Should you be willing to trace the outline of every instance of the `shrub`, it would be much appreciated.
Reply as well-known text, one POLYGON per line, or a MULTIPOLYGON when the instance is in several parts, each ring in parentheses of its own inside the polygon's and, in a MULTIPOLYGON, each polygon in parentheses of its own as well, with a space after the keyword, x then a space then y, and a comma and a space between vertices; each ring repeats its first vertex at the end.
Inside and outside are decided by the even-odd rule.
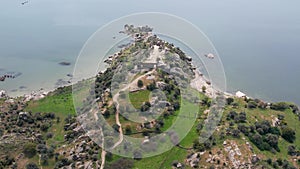
POLYGON ((238 118, 238 122, 240 122, 245 123, 247 119, 246 114, 245 112, 241 112, 240 114, 239 112, 238 118))
POLYGON ((229 112, 229 114, 227 116, 227 120, 234 119, 236 118, 237 114, 235 111, 233 111, 229 112))
POLYGON ((26 143, 24 147, 23 154, 24 152, 24 154, 27 158, 31 158, 36 155, 36 144, 32 143, 26 143))
POLYGON ((125 134, 127 134, 127 135, 132 133, 131 126, 130 125, 126 125, 125 128, 125 134))
POLYGON ((255 125, 257 131, 262 135, 269 133, 271 126, 270 122, 265 120, 261 122, 256 122, 255 125))
POLYGON ((293 143, 296 137, 295 136, 295 131, 291 128, 287 126, 283 126, 281 129, 282 134, 281 136, 287 141, 291 143, 293 143))
POLYGON ((39 169, 37 165, 34 163, 31 162, 26 165, 26 169, 39 169))
POLYGON ((291 145, 289 146, 288 147, 288 154, 292 156, 296 155, 297 153, 295 146, 291 145))
POLYGON ((144 85, 142 80, 138 80, 137 85, 139 88, 143 87, 143 85, 144 85))
POLYGON ((253 101, 249 101, 247 105, 248 108, 253 109, 257 107, 257 103, 253 101))
POLYGON ((234 99, 230 97, 226 99, 226 103, 229 105, 231 105, 232 102, 233 104, 234 100, 234 99))
POLYGON ((249 137, 250 141, 256 145, 259 149, 263 151, 264 150, 270 150, 271 148, 269 144, 263 141, 263 137, 259 134, 255 133, 257 134, 251 135, 249 137))
POLYGON ((249 133, 249 127, 246 126, 242 124, 239 124, 238 127, 239 131, 240 131, 247 136, 249 133))
POLYGON ((285 110, 290 107, 289 106, 287 103, 283 102, 279 102, 277 103, 273 103, 270 108, 274 110, 284 111, 285 110))
POLYGON ((152 91, 155 89, 156 89, 156 87, 155 83, 150 83, 152 84, 147 85, 147 90, 152 91))

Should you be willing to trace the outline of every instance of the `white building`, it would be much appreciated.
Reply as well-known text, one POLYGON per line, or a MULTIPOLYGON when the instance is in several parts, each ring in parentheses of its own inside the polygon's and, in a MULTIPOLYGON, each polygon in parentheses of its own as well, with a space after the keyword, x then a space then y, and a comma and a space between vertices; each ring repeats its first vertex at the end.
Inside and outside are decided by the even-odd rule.
POLYGON ((245 97, 246 97, 246 94, 242 93, 241 91, 237 91, 235 95, 240 98, 245 97))

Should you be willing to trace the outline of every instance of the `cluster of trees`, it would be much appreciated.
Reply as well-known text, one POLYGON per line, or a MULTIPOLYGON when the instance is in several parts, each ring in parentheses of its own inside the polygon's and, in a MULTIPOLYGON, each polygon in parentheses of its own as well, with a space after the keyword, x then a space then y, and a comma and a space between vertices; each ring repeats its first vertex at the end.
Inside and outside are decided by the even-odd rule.
POLYGON ((247 119, 246 113, 244 112, 242 112, 238 113, 234 111, 230 111, 226 118, 228 121, 231 120, 233 120, 237 123, 245 123, 247 119))
POLYGON ((199 139, 195 139, 193 142, 193 149, 197 150, 198 151, 203 152, 203 151, 211 149, 212 146, 216 145, 216 139, 213 135, 203 143, 201 143, 200 144, 199 139))
POLYGON ((276 103, 272 103, 270 107, 270 108, 274 110, 283 111, 289 108, 289 104, 288 104, 284 102, 280 102, 276 103))
POLYGON ((269 121, 262 121, 260 122, 256 122, 254 128, 252 125, 250 133, 248 136, 251 142, 255 144, 259 149, 263 151, 264 150, 275 152, 279 152, 280 150, 278 146, 278 142, 280 134, 280 132, 279 128, 275 127, 272 127, 269 121))
MULTIPOLYGON (((112 79, 114 76, 114 72, 112 68, 107 68, 105 72, 96 76, 95 85, 95 94, 96 98, 101 98, 101 94, 104 93, 104 92, 106 89, 111 87, 112 79)), ((115 77, 116 81, 118 78, 118 80, 122 80, 124 78, 120 77, 120 78, 115 77)))
POLYGON ((26 169, 39 169, 39 167, 37 166, 38 165, 32 162, 31 162, 27 164, 26 165, 26 169))
POLYGON ((5 156, 1 158, 0 163, 0 168, 9 168, 9 166, 11 166, 15 161, 15 159, 13 157, 6 155, 5 156))
POLYGON ((296 167, 295 167, 286 160, 281 160, 283 159, 279 158, 273 161, 273 160, 269 158, 269 159, 266 160, 267 164, 271 166, 272 168, 277 169, 296 169, 296 167))

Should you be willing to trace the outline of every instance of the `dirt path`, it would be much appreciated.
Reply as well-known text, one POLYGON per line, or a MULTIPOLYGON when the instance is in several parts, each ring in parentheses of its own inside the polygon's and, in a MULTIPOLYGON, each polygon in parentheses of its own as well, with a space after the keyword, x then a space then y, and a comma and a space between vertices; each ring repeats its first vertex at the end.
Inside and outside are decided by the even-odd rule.
MULTIPOLYGON (((105 165, 106 152, 104 148, 104 137, 103 133, 102 128, 100 128, 101 132, 102 143, 101 148, 102 146, 101 159, 101 164, 100 169, 104 169, 105 165)), ((98 120, 98 114, 97 116, 98 111, 94 111, 94 109, 91 109, 92 114, 93 112, 94 117, 96 120, 97 122, 98 120)))
POLYGON ((119 141, 115 143, 113 147, 111 148, 113 149, 118 146, 118 145, 122 143, 123 139, 123 132, 121 124, 119 120, 119 105, 118 98, 120 94, 121 91, 124 91, 128 89, 135 84, 137 84, 138 80, 139 80, 144 77, 148 75, 153 73, 156 70, 154 69, 151 71, 150 71, 143 75, 139 77, 130 83, 125 86, 124 88, 119 90, 113 97, 113 101, 116 105, 116 114, 115 119, 116 117, 116 123, 119 127, 119 133, 120 133, 119 137, 119 141))

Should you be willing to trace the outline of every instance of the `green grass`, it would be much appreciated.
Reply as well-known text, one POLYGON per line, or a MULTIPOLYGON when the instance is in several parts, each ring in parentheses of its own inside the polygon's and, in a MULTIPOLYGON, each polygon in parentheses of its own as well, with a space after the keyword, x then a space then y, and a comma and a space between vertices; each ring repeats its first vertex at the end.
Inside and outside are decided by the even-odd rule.
MULTIPOLYGON (((184 160, 186 157, 188 155, 186 150, 178 148, 179 147, 173 147, 171 150, 159 155, 147 158, 146 158, 141 159, 143 160, 135 161, 133 169, 151 169, 155 168, 160 169, 170 169, 173 161, 175 161, 175 160, 179 162, 184 163, 184 160)), ((189 168, 187 165, 185 168, 189 168)))
MULTIPOLYGON (((231 108, 230 106, 226 106, 226 109, 223 115, 223 120, 222 118, 223 123, 229 124, 227 120, 226 122, 226 117, 229 112, 231 111, 235 111, 238 113, 243 111, 246 112, 247 116, 247 125, 254 125, 256 121, 258 121, 267 120, 271 122, 271 120, 279 115, 284 115, 284 120, 287 124, 290 127, 295 130, 296 134, 296 139, 294 143, 290 143, 280 137, 278 142, 278 146, 281 152, 273 153, 269 151, 262 151, 258 149, 255 145, 250 142, 247 136, 241 135, 241 137, 245 137, 247 141, 251 144, 254 149, 254 152, 259 155, 262 155, 266 159, 270 158, 274 160, 280 158, 284 159, 289 160, 290 158, 287 151, 289 145, 294 145, 299 148, 300 144, 300 131, 298 128, 300 125, 300 121, 299 121, 297 116, 289 109, 285 111, 277 111, 270 109, 259 109, 261 108, 249 109, 244 107, 246 104, 244 100, 242 99, 235 99, 235 101, 239 104, 239 108, 231 108)), ((235 125, 235 129, 237 127, 236 123, 235 125)))
POLYGON ((140 90, 142 91, 133 92, 129 93, 129 98, 131 102, 131 104, 135 107, 133 108, 140 109, 143 103, 147 101, 149 101, 149 99, 150 91, 146 90, 140 90))
POLYGON ((59 143, 64 141, 64 119, 69 115, 75 115, 75 112, 73 104, 72 94, 70 88, 64 88, 56 91, 50 94, 46 97, 42 99, 35 101, 30 101, 27 106, 25 110, 27 111, 31 111, 32 113, 43 112, 41 113, 51 112, 55 113, 56 117, 60 117, 60 121, 59 123, 53 122, 51 128, 49 128, 48 132, 52 132, 54 134, 53 138, 49 139, 48 142, 50 144, 55 143, 59 143))

